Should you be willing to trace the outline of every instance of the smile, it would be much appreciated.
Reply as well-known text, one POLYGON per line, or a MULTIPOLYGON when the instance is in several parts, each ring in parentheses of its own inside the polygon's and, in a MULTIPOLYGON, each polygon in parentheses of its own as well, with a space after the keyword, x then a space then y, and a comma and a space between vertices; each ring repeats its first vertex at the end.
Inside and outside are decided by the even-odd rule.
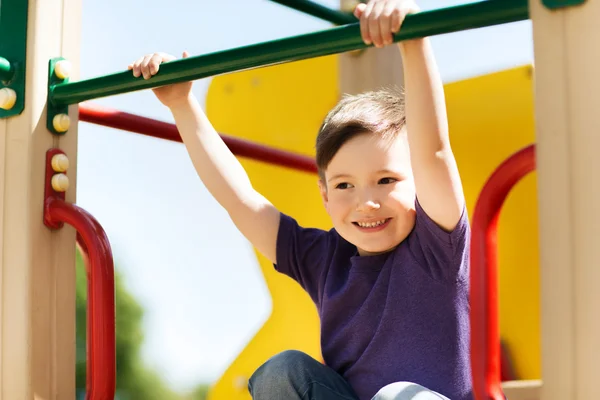
POLYGON ((371 231, 380 230, 387 226, 391 218, 385 218, 387 219, 383 219, 375 221, 363 222, 358 222, 360 221, 353 222, 354 225, 358 227, 362 230, 371 231))

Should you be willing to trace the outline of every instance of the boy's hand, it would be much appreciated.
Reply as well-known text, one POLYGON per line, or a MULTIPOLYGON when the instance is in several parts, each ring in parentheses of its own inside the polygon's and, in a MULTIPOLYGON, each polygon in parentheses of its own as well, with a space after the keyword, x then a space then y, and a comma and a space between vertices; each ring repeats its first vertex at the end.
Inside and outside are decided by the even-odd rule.
MULTIPOLYGON (((132 70, 134 77, 138 77, 143 76, 144 79, 149 79, 159 71, 160 64, 174 60, 174 56, 163 53, 153 53, 142 57, 128 66, 128 70, 132 70)), ((171 108, 177 105, 177 103, 188 98, 191 94, 192 82, 183 82, 153 89, 156 96, 165 106, 171 108)), ((190 55, 186 50, 181 57, 186 58, 190 55)))
POLYGON ((360 21, 360 25, 362 37, 365 44, 370 45, 372 42, 374 46, 379 48, 393 43, 393 34, 399 31, 406 15, 419 12, 419 8, 414 0, 371 0, 366 4, 360 2, 355 9, 354 14, 360 21))

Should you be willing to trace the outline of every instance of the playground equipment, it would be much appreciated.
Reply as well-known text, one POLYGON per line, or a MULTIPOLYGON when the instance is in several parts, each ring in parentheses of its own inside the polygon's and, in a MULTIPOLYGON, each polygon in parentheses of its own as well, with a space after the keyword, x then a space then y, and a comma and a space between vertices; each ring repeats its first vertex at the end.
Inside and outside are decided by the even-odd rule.
MULTIPOLYGON (((247 46, 199 56, 176 60, 162 66, 161 73, 149 80, 135 79, 129 71, 71 83, 63 82, 48 85, 48 100, 50 108, 59 109, 65 106, 103 97, 175 83, 203 78, 244 69, 323 56, 367 48, 361 38, 359 23, 353 23, 319 32, 247 46)), ((488 0, 475 3, 411 15, 406 18, 402 31, 395 35, 394 42, 399 41, 518 21, 527 19, 528 15, 526 2, 522 0, 488 0)), ((48 114, 48 120, 53 119, 57 112, 48 114)))
POLYGON ((344 12, 331 9, 313 1, 305 0, 301 1, 295 0, 272 0, 272 1, 305 13, 335 24, 347 24, 356 22, 356 19, 351 12, 344 12))
MULTIPOLYGON (((96 105, 83 103, 79 108, 79 117, 81 121, 141 134, 172 141, 181 142, 181 138, 175 125, 96 105)), ((317 171, 315 161, 311 158, 290 152, 282 151, 227 135, 220 135, 230 150, 238 156, 252 159, 278 166, 293 168, 297 170, 316 173, 317 171)))
MULTIPOLYGON (((98 268, 111 269, 108 259, 94 254, 110 255, 110 248, 105 242, 92 240, 93 233, 103 236, 100 226, 73 205, 73 183, 65 193, 64 177, 47 170, 47 150, 58 149, 76 159, 77 108, 68 106, 96 98, 265 65, 293 61, 365 48, 356 23, 312 34, 167 63, 154 80, 133 79, 128 72, 77 82, 69 82, 68 65, 55 58, 59 53, 67 60, 77 59, 77 18, 68 17, 80 7, 78 0, 51 0, 35 3, 35 9, 28 11, 26 1, 2 0, 0 16, 1 37, 19 39, 0 43, 0 109, 0 134, 5 137, 4 147, 2 241, 2 301, 1 398, 32 398, 57 399, 74 397, 74 272, 59 267, 73 264, 75 233, 64 229, 48 230, 61 220, 76 227, 90 256, 91 286, 96 276, 103 276, 99 298, 90 297, 90 313, 100 309, 100 326, 111 327, 110 273, 94 273, 98 268), (52 58, 49 74, 39 68, 52 58)), ((599 390, 594 381, 598 366, 600 326, 592 311, 600 306, 600 296, 593 286, 599 275, 595 267, 600 255, 593 239, 600 212, 597 206, 600 194, 592 175, 597 166, 595 129, 600 81, 593 67, 600 61, 594 51, 594 35, 599 33, 600 4, 578 0, 529 0, 495 0, 431 11, 408 17, 396 41, 521 20, 532 17, 536 60, 536 148, 539 190, 542 306, 543 400, 596 398, 599 390)), ((101 362, 95 357, 87 362, 104 367, 102 372, 92 367, 88 399, 106 399, 114 395, 114 342, 111 350, 110 329, 101 333, 90 323, 90 346, 105 346, 102 351, 111 354, 101 362)), ((487 341, 474 339, 474 348, 483 343, 488 359, 473 374, 477 399, 499 399, 496 334, 491 333, 487 341)), ((484 306, 472 317, 477 323, 493 317, 484 306)), ((70 176, 74 176, 76 163, 72 163, 70 176)))

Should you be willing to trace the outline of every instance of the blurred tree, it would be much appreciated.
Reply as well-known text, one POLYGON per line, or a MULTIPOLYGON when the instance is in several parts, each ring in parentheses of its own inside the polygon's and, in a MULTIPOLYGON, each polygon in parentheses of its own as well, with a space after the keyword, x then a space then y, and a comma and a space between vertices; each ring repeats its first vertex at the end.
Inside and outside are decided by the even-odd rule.
POLYGON ((207 397, 209 389, 210 386, 206 384, 201 384, 194 390, 189 398, 189 400, 205 400, 207 397))
MULTIPOLYGON (((140 305, 125 288, 120 274, 115 271, 116 323, 116 335, 117 399, 122 400, 176 400, 181 398, 177 394, 170 390, 156 372, 149 369, 144 365, 140 357, 140 349, 143 339, 142 325, 143 310, 140 305)), ((86 383, 86 320, 87 284, 86 269, 81 255, 78 250, 77 254, 76 267, 77 271, 76 280, 76 383, 79 395, 84 394, 86 383)))

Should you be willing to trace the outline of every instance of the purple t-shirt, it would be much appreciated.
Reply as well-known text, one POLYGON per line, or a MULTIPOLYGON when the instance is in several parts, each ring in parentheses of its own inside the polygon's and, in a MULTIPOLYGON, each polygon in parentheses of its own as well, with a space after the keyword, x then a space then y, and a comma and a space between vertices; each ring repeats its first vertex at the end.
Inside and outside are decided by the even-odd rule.
POLYGON ((300 227, 294 219, 282 213, 277 242, 277 270, 293 278, 305 289, 317 306, 321 322, 321 346, 324 362, 343 376, 351 385, 361 400, 368 400, 385 385, 399 381, 407 381, 419 384, 455 400, 472 400, 472 387, 469 354, 470 333, 469 320, 469 287, 468 250, 470 231, 467 214, 465 210, 456 228, 450 234, 439 227, 416 202, 416 221, 414 229, 396 249, 384 254, 372 256, 359 256, 356 247, 344 239, 333 229, 329 231, 300 227))

